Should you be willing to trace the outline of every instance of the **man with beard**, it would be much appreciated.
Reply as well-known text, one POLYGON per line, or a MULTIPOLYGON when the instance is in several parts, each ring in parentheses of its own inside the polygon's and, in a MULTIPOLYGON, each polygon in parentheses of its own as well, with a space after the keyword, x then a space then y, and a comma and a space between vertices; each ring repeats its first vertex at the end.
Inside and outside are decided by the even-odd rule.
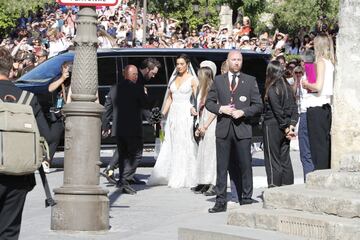
MULTIPOLYGON (((119 112, 113 107, 114 105, 115 97, 117 93, 117 89, 116 85, 111 87, 108 95, 106 96, 106 100, 104 105, 105 109, 105 112, 103 116, 102 133, 103 137, 112 136, 116 136, 116 124, 119 112)), ((138 77, 136 84, 144 87, 145 83, 149 81, 155 77, 161 67, 160 63, 157 59, 153 58, 147 58, 143 60, 139 68, 139 72, 138 77)), ((139 161, 133 164, 129 164, 126 160, 124 164, 124 169, 123 178, 130 184, 144 184, 144 182, 135 177, 135 172, 141 158, 138 158, 139 161)), ((108 181, 113 184, 116 184, 116 180, 114 175, 114 171, 117 167, 119 162, 119 157, 118 152, 119 151, 115 150, 114 154, 109 164, 101 175, 107 178, 108 181)), ((142 114, 147 120, 151 114, 149 110, 143 109, 142 114)))

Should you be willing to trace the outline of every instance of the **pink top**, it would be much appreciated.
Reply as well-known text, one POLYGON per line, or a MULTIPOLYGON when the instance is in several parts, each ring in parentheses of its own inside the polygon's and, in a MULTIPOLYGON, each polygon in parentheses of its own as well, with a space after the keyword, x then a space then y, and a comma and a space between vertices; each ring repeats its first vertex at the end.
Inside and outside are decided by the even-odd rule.
POLYGON ((305 63, 305 71, 307 79, 309 83, 316 83, 316 71, 315 64, 313 63, 305 63))

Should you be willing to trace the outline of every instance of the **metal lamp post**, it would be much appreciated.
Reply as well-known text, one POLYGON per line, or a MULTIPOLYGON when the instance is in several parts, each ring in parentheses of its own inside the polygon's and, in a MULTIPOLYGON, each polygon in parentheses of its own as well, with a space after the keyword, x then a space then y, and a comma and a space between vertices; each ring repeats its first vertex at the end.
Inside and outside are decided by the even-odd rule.
POLYGON ((72 94, 71 98, 72 102, 65 105, 63 110, 66 117, 65 130, 65 145, 64 178, 63 186, 54 190, 55 194, 55 200, 57 204, 52 209, 51 230, 58 230, 83 231, 100 231, 109 229, 109 201, 107 195, 108 191, 103 189, 99 186, 101 125, 101 115, 103 111, 103 107, 99 104, 95 102, 98 88, 97 49, 98 42, 96 33, 97 17, 94 7, 82 7, 78 14, 77 29, 77 34, 75 40, 75 54, 72 81, 71 86, 72 94))

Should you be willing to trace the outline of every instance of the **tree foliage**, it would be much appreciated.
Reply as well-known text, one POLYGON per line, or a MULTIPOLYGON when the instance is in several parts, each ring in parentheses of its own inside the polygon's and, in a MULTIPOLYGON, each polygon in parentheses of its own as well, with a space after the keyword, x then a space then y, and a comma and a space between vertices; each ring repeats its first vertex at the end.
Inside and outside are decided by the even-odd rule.
POLYGON ((305 27, 312 29, 315 25, 320 16, 325 15, 329 25, 337 20, 339 9, 339 0, 288 0, 277 3, 275 3, 280 1, 273 1, 273 3, 269 5, 269 11, 274 14, 274 26, 278 27, 282 31, 292 33, 296 33, 300 28, 305 27))
POLYGON ((192 5, 193 1, 185 0, 174 0, 170 1, 166 0, 155 0, 151 1, 148 1, 148 12, 153 13, 160 13, 168 18, 173 18, 183 22, 184 18, 191 28, 196 28, 200 25, 206 23, 206 22, 213 26, 218 25, 219 21, 219 14, 216 10, 217 1, 208 0, 208 10, 206 15, 206 0, 199 0, 200 11, 197 15, 193 10, 193 6, 192 5))
POLYGON ((208 0, 209 6, 209 14, 207 18, 205 16, 205 5, 206 0, 199 0, 200 4, 200 13, 196 16, 192 9, 192 0, 153 0, 148 2, 149 12, 156 13, 160 13, 167 17, 172 17, 181 21, 184 17, 191 27, 196 27, 197 25, 205 23, 206 19, 213 26, 219 24, 219 18, 218 13, 215 9, 215 5, 221 3, 228 3, 234 12, 233 21, 241 21, 241 19, 236 19, 238 11, 244 16, 249 16, 256 33, 259 33, 264 30, 269 30, 273 31, 276 29, 269 29, 264 23, 259 20, 263 13, 273 14, 272 25, 284 32, 295 33, 302 27, 306 27, 312 29, 315 25, 320 15, 326 15, 327 21, 331 23, 337 20, 339 9, 339 0, 208 0))
POLYGON ((53 0, 18 0, 14 1, 8 0, 0 0, 0 35, 3 36, 12 28, 16 26, 16 21, 20 16, 22 11, 26 14, 28 10, 34 10, 38 6, 43 6, 47 1, 47 3, 54 2, 53 0))

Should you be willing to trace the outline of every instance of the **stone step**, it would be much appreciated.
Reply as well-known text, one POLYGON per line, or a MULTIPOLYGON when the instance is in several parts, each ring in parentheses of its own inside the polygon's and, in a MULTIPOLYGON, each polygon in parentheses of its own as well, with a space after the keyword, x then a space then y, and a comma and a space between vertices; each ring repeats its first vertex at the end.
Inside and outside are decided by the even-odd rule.
POLYGON ((300 210, 315 213, 323 213, 336 215, 342 217, 352 218, 356 217, 360 217, 360 195, 358 192, 344 191, 337 191, 313 189, 306 188, 305 185, 292 185, 274 188, 265 190, 263 195, 265 208, 300 210))
POLYGON ((201 227, 188 227, 179 228, 178 233, 178 240, 305 240, 305 238, 300 237, 296 237, 286 234, 278 232, 259 229, 253 229, 245 227, 241 227, 228 225, 222 225, 209 225, 201 227))
POLYGON ((323 214, 314 214, 295 210, 277 209, 267 209, 261 208, 261 204, 256 208, 254 204, 250 206, 242 206, 230 211, 228 217, 228 224, 230 225, 276 231, 291 235, 302 237, 308 239, 335 240, 356 240, 360 239, 360 219, 356 218, 352 219, 323 214))
POLYGON ((307 175, 306 188, 319 189, 340 190, 344 190, 357 191, 360 195, 360 172, 344 172, 340 171, 340 172, 332 170, 321 170, 312 172, 307 175))

